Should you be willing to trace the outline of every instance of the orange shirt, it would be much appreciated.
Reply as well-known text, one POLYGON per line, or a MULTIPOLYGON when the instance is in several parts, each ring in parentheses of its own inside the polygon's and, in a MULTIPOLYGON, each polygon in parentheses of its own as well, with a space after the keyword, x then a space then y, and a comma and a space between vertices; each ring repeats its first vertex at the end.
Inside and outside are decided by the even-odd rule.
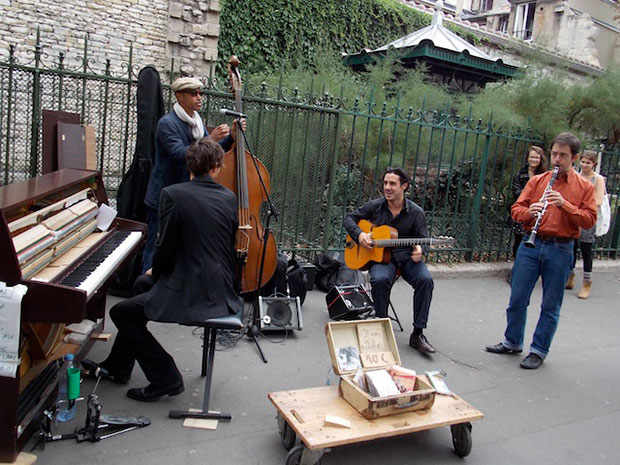
MULTIPOLYGON (((539 225, 538 236, 552 236, 578 238, 580 234, 579 228, 588 229, 596 223, 597 211, 593 184, 579 175, 571 168, 568 173, 557 178, 552 189, 559 192, 566 202, 560 207, 549 204, 545 213, 539 225)), ((531 231, 537 219, 530 217, 529 206, 533 203, 540 201, 552 175, 552 170, 548 172, 532 177, 528 182, 516 202, 512 205, 511 213, 514 220, 523 224, 526 230, 531 231)))

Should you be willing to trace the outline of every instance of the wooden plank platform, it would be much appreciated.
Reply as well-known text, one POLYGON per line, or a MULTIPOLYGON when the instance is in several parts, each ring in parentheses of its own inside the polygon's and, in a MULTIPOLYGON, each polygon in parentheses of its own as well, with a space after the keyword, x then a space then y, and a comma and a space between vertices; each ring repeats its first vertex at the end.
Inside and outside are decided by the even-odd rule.
POLYGON ((424 430, 482 419, 485 415, 456 395, 452 396, 437 395, 433 407, 427 410, 416 411, 367 420, 349 404, 339 396, 337 385, 323 387, 275 392, 267 395, 280 414, 296 433, 308 449, 314 450, 367 441, 375 439, 397 436, 424 430), (351 428, 342 428, 326 425, 324 420, 327 414, 351 421, 351 428))

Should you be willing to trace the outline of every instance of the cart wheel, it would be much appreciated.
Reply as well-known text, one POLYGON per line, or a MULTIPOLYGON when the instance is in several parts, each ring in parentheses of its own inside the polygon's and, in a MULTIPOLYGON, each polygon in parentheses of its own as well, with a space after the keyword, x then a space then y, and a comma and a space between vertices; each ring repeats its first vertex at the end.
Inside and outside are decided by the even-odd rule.
MULTIPOLYGON (((298 445, 290 450, 286 458, 285 465, 299 465, 301 462, 302 455, 305 448, 305 445, 298 445)), ((321 459, 313 465, 321 465, 321 459)))
POLYGON ((280 433, 281 442, 285 450, 289 451, 294 447, 296 440, 296 435, 294 431, 290 426, 283 418, 282 416, 278 415, 278 425, 280 433))
POLYGON ((472 445, 471 430, 473 426, 469 423, 463 423, 461 424, 451 425, 451 430, 453 446, 456 453, 459 457, 465 457, 469 455, 471 451, 472 445))

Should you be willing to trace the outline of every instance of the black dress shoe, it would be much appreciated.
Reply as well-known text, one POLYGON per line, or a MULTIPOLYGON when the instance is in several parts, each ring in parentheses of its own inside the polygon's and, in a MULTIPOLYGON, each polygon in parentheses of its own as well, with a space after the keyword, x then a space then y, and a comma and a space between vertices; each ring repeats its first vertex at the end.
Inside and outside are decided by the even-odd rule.
POLYGON ((156 387, 151 384, 143 388, 132 388, 127 391, 127 397, 142 402, 152 402, 157 400, 166 395, 171 396, 175 396, 181 394, 184 390, 184 386, 182 380, 165 387, 156 387))
POLYGON ((543 359, 538 355, 533 353, 530 353, 526 358, 521 361, 520 366, 525 369, 536 369, 540 367, 543 363, 543 359))
POLYGON ((82 377, 86 379, 97 379, 98 377, 109 380, 117 384, 126 384, 130 381, 130 376, 123 376, 115 375, 106 368, 100 364, 92 360, 88 359, 84 359, 80 362, 83 368, 82 377))
POLYGON ((489 352, 497 354, 518 354, 522 352, 522 349, 510 349, 504 346, 503 343, 497 343, 499 344, 488 346, 486 346, 486 350, 489 352))
POLYGON ((437 352, 434 348, 428 341, 424 334, 417 335, 412 333, 410 337, 409 344, 412 347, 418 350, 423 353, 431 354, 437 352))

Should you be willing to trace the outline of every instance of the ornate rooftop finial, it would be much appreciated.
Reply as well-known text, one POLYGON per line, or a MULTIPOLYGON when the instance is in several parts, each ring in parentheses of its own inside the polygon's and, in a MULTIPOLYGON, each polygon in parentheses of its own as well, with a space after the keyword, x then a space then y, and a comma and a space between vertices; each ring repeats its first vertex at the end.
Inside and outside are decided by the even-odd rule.
POLYGON ((431 25, 437 25, 441 26, 442 25, 443 13, 442 11, 444 6, 443 0, 437 0, 434 6, 436 11, 433 15, 431 25))

